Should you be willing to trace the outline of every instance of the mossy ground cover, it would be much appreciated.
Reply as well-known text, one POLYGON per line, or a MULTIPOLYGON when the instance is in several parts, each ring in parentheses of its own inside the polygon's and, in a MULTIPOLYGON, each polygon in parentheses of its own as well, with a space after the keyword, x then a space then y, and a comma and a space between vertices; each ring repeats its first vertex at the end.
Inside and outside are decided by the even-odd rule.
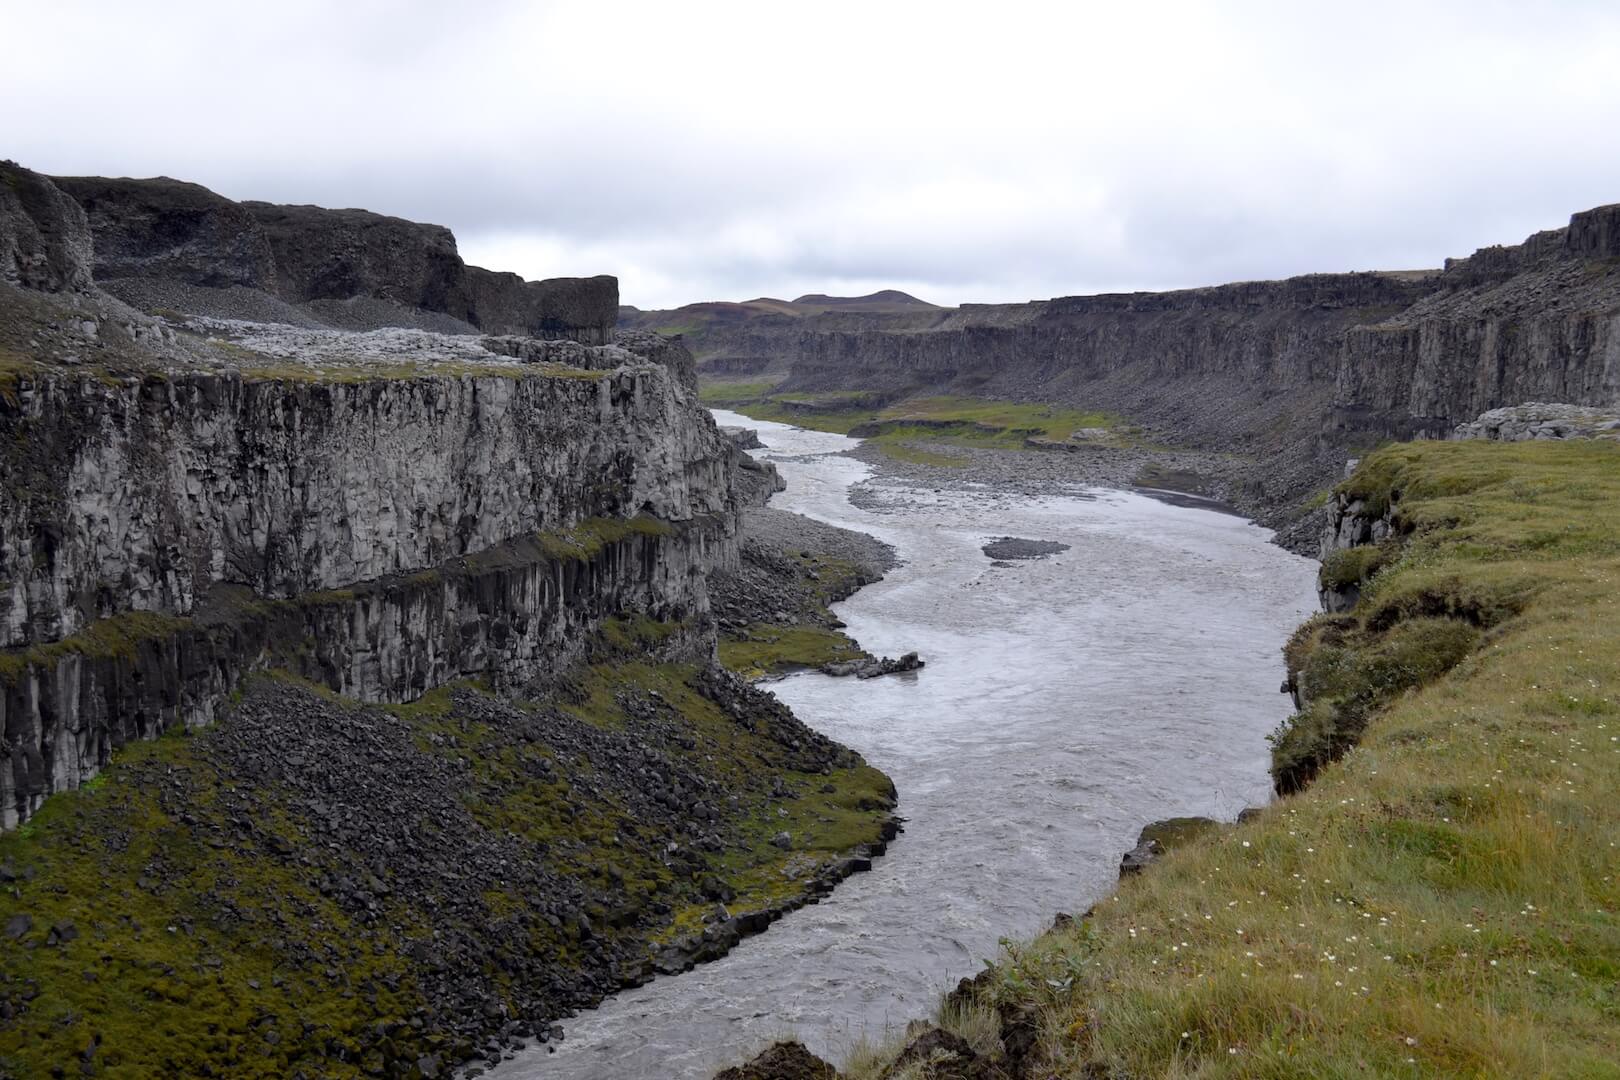
MULTIPOLYGON (((1175 850, 1098 905, 1093 918, 1009 950, 989 980, 994 1003, 1037 1016, 1041 1056, 1055 1075, 1315 1077, 1379 1076, 1620 1077, 1620 784, 1620 448, 1593 443, 1426 443, 1377 452, 1344 486, 1350 494, 1391 510, 1401 539, 1372 568, 1357 607, 1333 631, 1295 642, 1291 665, 1309 665, 1331 650, 1315 700, 1359 705, 1357 738, 1300 793, 1280 800, 1255 819, 1175 850)), ((1286 746, 1299 720, 1279 734, 1286 746)))
POLYGON ((1057 406, 955 396, 913 398, 887 404, 867 392, 776 393, 775 383, 763 380, 706 381, 702 390, 704 404, 731 409, 753 418, 787 423, 805 428, 866 437, 887 454, 901 461, 945 467, 958 467, 964 462, 949 452, 950 446, 1024 450, 1029 439, 1062 443, 1082 429, 1099 429, 1110 433, 1100 441, 1109 445, 1129 445, 1134 435, 1118 417, 1108 413, 1057 406))
POLYGON ((126 746, 92 784, 54 797, 23 827, 0 841, 0 1075, 49 1076, 55 1068, 127 1076, 408 1075, 422 1054, 449 1063, 476 1048, 487 1002, 538 1026, 636 977, 654 947, 701 921, 721 897, 741 912, 792 897, 824 863, 881 838, 890 801, 887 779, 797 722, 773 699, 701 666, 648 659, 682 629, 642 617, 610 621, 583 666, 540 702, 511 702, 470 683, 435 691, 407 706, 365 707, 282 677, 258 679, 212 728, 126 746), (788 849, 769 842, 784 830, 794 837, 788 849))
MULTIPOLYGON (((22 931, 6 938, 0 966, 0 1075, 45 1077, 88 1064, 96 1075, 278 1077, 289 1075, 294 1062, 346 1048, 358 1058, 369 1018, 409 1015, 410 974, 397 952, 399 923, 360 934, 351 913, 320 893, 311 874, 277 859, 246 856, 226 844, 217 795, 233 783, 198 751, 197 739, 174 735, 128 746, 94 783, 52 798, 20 831, 0 838, 0 864, 14 880, 0 892, 0 923, 22 931), (204 795, 181 809, 163 795, 178 783, 204 795), (289 932, 311 951, 308 965, 287 963, 289 932)), ((288 842, 282 807, 266 805, 259 825, 269 843, 288 842)))
POLYGON ((755 403, 768 396, 780 379, 723 379, 704 377, 700 382, 700 399, 705 406, 727 408, 734 405, 755 403))
POLYGON ((854 562, 824 553, 803 551, 788 557, 790 565, 778 568, 792 580, 778 583, 777 601, 788 619, 765 619, 722 632, 717 652, 722 665, 747 679, 756 679, 869 656, 855 641, 841 631, 829 608, 832 603, 845 598, 871 579, 854 562))

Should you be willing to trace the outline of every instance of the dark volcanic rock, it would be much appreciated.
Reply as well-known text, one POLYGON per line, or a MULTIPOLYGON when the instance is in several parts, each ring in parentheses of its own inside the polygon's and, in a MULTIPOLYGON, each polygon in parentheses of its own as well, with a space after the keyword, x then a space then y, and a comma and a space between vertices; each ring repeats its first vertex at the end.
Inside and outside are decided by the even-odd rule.
POLYGON ((916 652, 909 652, 898 658, 863 659, 826 663, 820 669, 822 673, 837 677, 853 676, 860 679, 870 679, 887 675, 913 671, 926 667, 926 662, 920 659, 916 652))
POLYGON ((81 207, 48 178, 8 161, 0 161, 0 282, 48 292, 89 290, 92 285, 93 246, 89 224, 81 207))
POLYGON ((993 560, 1028 559, 1037 559, 1069 550, 1071 545, 1053 541, 1023 539, 1007 536, 996 538, 982 546, 981 551, 993 560))
POLYGON ((258 225, 274 254, 277 295, 294 302, 374 297, 465 318, 470 307, 465 270, 450 229, 354 209, 332 210, 314 206, 287 206, 251 201, 240 204, 258 225))
MULTIPOLYGON (((116 284, 116 294, 147 308, 167 307, 220 317, 263 318, 266 312, 295 323, 309 317, 344 330, 426 325, 452 332, 511 333, 605 344, 613 333, 618 307, 617 279, 607 276, 534 281, 466 265, 449 229, 361 210, 233 201, 201 186, 164 177, 150 179, 65 177, 56 181, 92 232, 95 279, 116 284), (296 306, 298 312, 277 313, 271 300, 296 306), (422 312, 440 317, 423 321, 422 312)), ((75 259, 46 252, 36 218, 59 216, 34 181, 7 180, 8 195, 0 195, 0 237, 25 237, 20 243, 0 238, 0 252, 29 251, 8 261, 30 264, 30 288, 62 288, 62 267, 75 259), (32 210, 17 215, 5 208, 25 195, 32 210), (27 230, 5 222, 14 217, 34 222, 27 230)), ((73 287, 89 287, 92 258, 88 246, 79 260, 85 268, 73 287)), ((20 177, 35 175, 8 165, 20 177)))
POLYGON ((795 1041, 777 1043, 744 1065, 727 1069, 717 1075, 714 1080, 838 1080, 839 1074, 831 1065, 811 1053, 800 1043, 795 1041))
POLYGON ((94 237, 94 274, 98 281, 135 276, 156 277, 209 288, 231 287, 272 288, 277 268, 269 241, 248 209, 199 185, 162 177, 142 180, 93 177, 59 177, 55 182, 84 208, 94 237))
POLYGON ((1221 823, 1202 817, 1177 817, 1151 823, 1144 827, 1139 835, 1137 845, 1122 856, 1119 876, 1123 878, 1142 871, 1161 855, 1221 827, 1221 823))

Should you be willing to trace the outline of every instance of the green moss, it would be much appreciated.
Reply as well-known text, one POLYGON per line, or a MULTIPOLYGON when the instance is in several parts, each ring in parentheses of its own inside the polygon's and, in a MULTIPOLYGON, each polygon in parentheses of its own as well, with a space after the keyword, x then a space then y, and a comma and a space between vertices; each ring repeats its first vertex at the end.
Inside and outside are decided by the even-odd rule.
POLYGON ((1324 559, 1319 575, 1319 582, 1324 588, 1340 589, 1361 584, 1392 559, 1392 548, 1382 545, 1363 545, 1333 552, 1324 559))
POLYGON ((912 444, 904 436, 885 434, 873 440, 887 457, 904 462, 946 468, 964 468, 968 462, 961 457, 929 450, 912 444))
MULTIPOLYGON (((552 926, 533 898, 491 880, 478 893, 484 916, 475 929, 393 903, 372 920, 350 914, 320 891, 328 852, 304 833, 302 804, 287 805, 277 784, 221 774, 207 751, 211 731, 125 746, 91 786, 53 797, 25 829, 0 837, 0 864, 18 872, 18 882, 0 893, 0 926, 16 914, 30 914, 33 928, 0 956, 0 993, 18 1012, 0 1024, 0 1075, 34 1076, 76 1059, 94 1035, 98 1070, 120 1076, 359 1077, 383 1068, 383 1050, 406 1058, 454 1048, 406 1028, 384 1041, 378 1033, 418 1014, 428 1002, 409 946, 438 932, 475 932, 499 925, 504 939, 566 968, 586 961, 577 928, 552 926), (70 920, 79 936, 58 946, 44 943, 50 925, 70 920), (246 797, 258 843, 235 842, 246 797)), ((552 702, 527 705, 536 726, 505 730, 496 721, 472 720, 456 703, 484 691, 474 683, 441 688, 408 705, 389 706, 418 752, 450 758, 468 777, 460 798, 479 829, 523 843, 554 872, 620 896, 617 909, 589 909, 597 937, 644 942, 645 947, 699 925, 708 880, 725 880, 736 912, 765 908, 797 895, 828 860, 879 839, 891 792, 886 777, 862 765, 805 773, 766 720, 738 718, 706 695, 697 666, 648 662, 642 649, 680 634, 683 625, 631 617, 613 620, 591 652, 601 659, 576 672, 564 690, 567 710, 611 729, 656 707, 662 750, 736 799, 711 826, 726 838, 722 853, 691 848, 683 861, 668 859, 669 842, 684 835, 632 813, 611 794, 625 778, 604 776, 588 758, 562 757, 545 739, 552 702), (796 836, 788 853, 768 842, 782 829, 796 836)), ((506 974, 490 972, 491 986, 515 993, 506 974)), ((259 691, 284 697, 278 684, 260 684, 259 691)))
MULTIPOLYGON (((404 1009, 411 975, 387 947, 387 929, 362 929, 291 866, 200 841, 200 831, 228 827, 217 805, 206 797, 185 808, 203 830, 171 818, 155 796, 160 777, 180 774, 205 792, 230 783, 195 753, 190 739, 167 738, 126 747, 94 786, 54 796, 22 832, 0 837, 0 861, 23 874, 23 886, 0 894, 0 921, 28 913, 35 925, 20 943, 9 943, 0 972, 0 996, 31 985, 40 993, 17 1018, 0 1026, 0 1073, 47 1076, 51 1067, 77 1059, 93 1033, 100 1044, 93 1062, 103 1073, 135 1077, 223 1075, 266 1078, 290 1075, 299 1059, 330 1041, 360 1047, 366 1042, 366 1020, 379 1009, 404 1009), (342 973, 338 979, 290 966, 272 941, 292 931, 342 973), (78 936, 53 945, 45 942, 50 926, 71 922, 78 936)), ((264 806, 262 828, 275 831, 281 812, 264 806)), ((337 1065, 329 1075, 356 1076, 359 1069, 337 1065)))
POLYGON ((700 385, 700 399, 703 404, 713 407, 727 407, 760 402, 767 398, 779 380, 732 380, 704 378, 700 385))
POLYGON ((1141 831, 1141 839, 1156 841, 1161 850, 1167 852, 1180 848, 1212 833, 1220 828, 1219 824, 1209 819, 1200 817, 1177 817, 1152 823, 1141 831))
MULTIPOLYGON (((964 397, 934 397, 910 399, 886 405, 880 396, 861 391, 814 394, 770 394, 768 383, 716 384, 706 403, 726 406, 754 418, 788 423, 807 428, 881 439, 884 451, 914 462, 922 459, 902 455, 928 452, 905 447, 908 441, 925 440, 949 444, 1000 449, 1026 449, 1026 439, 1066 442, 1075 431, 1088 428, 1109 429, 1109 445, 1130 442, 1119 418, 1107 413, 1054 406, 964 397)), ((944 466, 947 455, 933 455, 940 459, 920 462, 944 466)))
POLYGON ((153 612, 131 611, 95 621, 80 632, 52 643, 0 651, 0 681, 12 686, 29 667, 48 668, 66 655, 75 654, 94 659, 120 658, 133 660, 142 645, 170 638, 191 625, 189 620, 153 612))
MULTIPOLYGON (((667 536, 673 534, 673 526, 659 519, 643 515, 633 518, 591 518, 565 530, 558 530, 536 534, 541 547, 550 558, 568 560, 586 560, 596 557, 606 546, 636 535, 651 537, 667 536)), ((478 557, 474 556, 467 561, 474 563, 478 557)))
POLYGON ((719 645, 720 663, 749 679, 806 668, 815 668, 827 663, 862 658, 868 655, 850 638, 836 630, 812 625, 781 625, 757 623, 741 631, 729 632, 719 645))

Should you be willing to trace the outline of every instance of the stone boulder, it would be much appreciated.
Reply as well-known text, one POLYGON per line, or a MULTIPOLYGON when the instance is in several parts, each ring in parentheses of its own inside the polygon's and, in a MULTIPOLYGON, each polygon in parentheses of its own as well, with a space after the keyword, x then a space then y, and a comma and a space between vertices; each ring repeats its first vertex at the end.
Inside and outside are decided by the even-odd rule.
POLYGON ((1150 823, 1141 830, 1136 846, 1123 854, 1119 874, 1121 879, 1139 873, 1163 854, 1220 828, 1220 823, 1206 817, 1177 817, 1150 823))
POLYGON ((784 1041, 775 1044, 744 1065, 727 1069, 716 1075, 715 1080, 839 1080, 839 1074, 835 1068, 809 1051, 800 1042, 784 1041))
POLYGON ((872 658, 832 662, 822 665, 819 670, 823 673, 837 677, 853 676, 859 679, 870 679, 892 674, 914 671, 926 667, 926 662, 920 659, 916 652, 908 652, 898 659, 886 657, 879 659, 872 658))

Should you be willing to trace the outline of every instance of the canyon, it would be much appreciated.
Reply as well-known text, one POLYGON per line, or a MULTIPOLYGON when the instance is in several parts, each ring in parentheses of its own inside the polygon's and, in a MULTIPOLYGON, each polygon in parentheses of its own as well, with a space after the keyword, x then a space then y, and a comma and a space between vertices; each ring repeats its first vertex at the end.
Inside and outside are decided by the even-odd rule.
POLYGON ((1236 455, 1249 464, 1223 494, 1267 524, 1287 524, 1315 512, 1304 535, 1313 537, 1321 516, 1311 501, 1350 458, 1389 438, 1442 437, 1489 409, 1535 401, 1611 407, 1620 397, 1620 204, 1574 213, 1565 227, 1541 232, 1516 245, 1487 247, 1431 270, 1335 273, 1162 292, 1065 297, 1015 304, 936 307, 895 292, 828 305, 811 296, 791 302, 706 303, 665 311, 625 310, 623 325, 683 334, 709 379, 769 379, 783 398, 864 392, 877 402, 944 394, 1062 404, 1114 412, 1146 426, 1167 442, 1236 455))
MULTIPOLYGON (((1073 732, 1022 683, 959 639, 998 574, 1001 622, 1062 595, 1064 635, 1027 631, 1020 659, 1055 670, 1089 647, 1092 664, 1067 699, 1112 700, 1107 736, 1133 794, 1229 817, 1273 791, 1281 801, 1190 841, 1084 913, 1003 954, 866 1075, 1032 1076, 1056 1067, 1142 1074, 1250 1053, 1343 1058, 1344 1045, 1299 1039, 1285 1006, 1301 993, 1348 1032, 1356 1019, 1303 964, 1368 934, 1385 935, 1388 965, 1466 982, 1467 937, 1406 928, 1409 912, 1552 927, 1495 932, 1481 946, 1553 970, 1561 941, 1597 941, 1568 977, 1582 980, 1612 961, 1606 811, 1550 812, 1580 789, 1551 753, 1608 746, 1611 604, 1615 411, 1620 402, 1620 205, 1429 270, 1327 274, 1181 290, 941 308, 896 291, 638 311, 607 276, 532 281, 466 264, 449 229, 357 210, 238 202, 180 180, 47 176, 0 162, 0 1037, 0 1075, 467 1076, 565 1036, 564 1020, 618 992, 714 959, 886 856, 906 793, 851 746, 871 746, 920 778, 918 843, 944 820, 927 729, 895 751, 907 719, 949 717, 982 737, 988 715, 1060 742, 1073 732), (962 612, 933 628, 946 664, 898 637, 873 600, 832 608, 894 567, 895 552, 835 525, 890 529, 931 560, 862 595, 907 598, 914 628, 947 611, 922 571, 954 579, 962 612), (1197 700, 1229 706, 1216 727, 1172 726, 1179 766, 1204 759, 1214 793, 1129 781, 1144 708, 1194 718, 1197 700), (854 439, 718 427, 702 395, 747 385, 737 404, 845 426, 854 439), (1523 766, 1538 794, 1503 793, 1491 738, 1459 739, 1463 720, 1547 752, 1523 766), (1323 561, 1311 617, 1266 672, 1309 576, 1231 506, 1323 561), (763 506, 787 476, 811 485, 797 516, 763 506), (890 489, 851 491, 850 456, 875 463, 890 489), (846 629, 913 661, 885 672, 846 629), (1225 659, 1243 606, 1253 654, 1225 659), (1559 668, 1531 631, 1581 651, 1559 668), (916 684, 951 699, 904 711, 916 684), (1214 757, 1194 753, 1211 731, 1234 736, 1214 757), (1442 784, 1425 763, 1430 752, 1457 773, 1442 784), (1132 673, 1122 642, 1157 662, 1132 673), (1215 982, 1228 1012, 1196 1005, 1215 982), (1338 860, 1315 888, 1318 850, 1338 860), (825 713, 810 727, 782 701, 825 713)), ((1387 1004, 1379 1030, 1420 1033, 1361 1053, 1387 1072, 1421 1042, 1434 1070, 1481 1071, 1497 1058, 1590 1066, 1608 1050, 1583 982, 1518 985, 1449 1040, 1403 981, 1358 972, 1387 1004), (1532 1022, 1547 1007, 1581 1018, 1562 1033, 1532 1022)), ((1067 833, 1009 929, 1031 933, 1085 864, 1085 896, 1101 897, 1142 811, 1107 792, 1082 815, 1105 839, 1067 833)), ((1081 764, 1060 769, 1021 832, 1055 829, 1081 764)), ((919 864, 878 865, 848 903, 872 906, 919 864)), ((759 970, 767 995, 786 960, 766 951, 725 970, 759 970)), ((929 899, 953 881, 949 844, 933 847, 929 899)), ((677 997, 651 1043, 693 1023, 677 997)), ((838 903, 795 926, 836 927, 838 903)), ((775 1050, 785 1069, 833 1070, 775 1050)), ((928 937, 926 906, 904 929, 928 937)))
POLYGON ((742 569, 739 522, 771 478, 721 433, 698 400, 691 356, 679 343, 614 328, 618 283, 609 277, 530 282, 464 265, 447 230, 366 213, 238 203, 173 180, 50 179, 8 162, 0 168, 0 726, 0 926, 0 1075, 42 1075, 71 1066, 131 1075, 440 1075, 477 1057, 494 1057, 616 989, 714 957, 871 863, 897 829, 889 780, 718 665, 709 582, 742 569), (70 974, 84 962, 118 969, 106 985, 70 974))

